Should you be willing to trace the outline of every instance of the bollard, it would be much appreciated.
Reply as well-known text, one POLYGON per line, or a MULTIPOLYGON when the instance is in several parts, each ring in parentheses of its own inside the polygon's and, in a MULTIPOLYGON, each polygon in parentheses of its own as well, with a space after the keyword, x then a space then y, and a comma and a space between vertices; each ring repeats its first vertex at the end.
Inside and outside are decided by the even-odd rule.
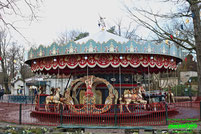
POLYGON ((60 123, 61 127, 63 123, 63 107, 61 103, 60 105, 60 123))
POLYGON ((168 125, 168 107, 166 102, 165 104, 165 113, 166 125, 168 125))
POLYGON ((22 116, 22 104, 20 104, 19 107, 19 123, 21 126, 22 116))

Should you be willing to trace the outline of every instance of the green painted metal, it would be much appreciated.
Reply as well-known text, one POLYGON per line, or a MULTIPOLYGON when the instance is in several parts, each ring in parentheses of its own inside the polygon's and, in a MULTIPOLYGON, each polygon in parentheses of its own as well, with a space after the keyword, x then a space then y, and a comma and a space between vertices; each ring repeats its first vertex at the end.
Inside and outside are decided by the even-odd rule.
POLYGON ((166 103, 165 106, 165 115, 166 121, 166 125, 168 125, 168 107, 166 103))
POLYGON ((61 103, 60 105, 60 123, 62 126, 63 122, 63 107, 61 103))
POLYGON ((63 124, 63 125, 57 127, 60 128, 76 128, 91 129, 144 129, 151 130, 154 128, 151 126, 136 126, 138 127, 134 126, 90 126, 76 125, 67 125, 63 124))

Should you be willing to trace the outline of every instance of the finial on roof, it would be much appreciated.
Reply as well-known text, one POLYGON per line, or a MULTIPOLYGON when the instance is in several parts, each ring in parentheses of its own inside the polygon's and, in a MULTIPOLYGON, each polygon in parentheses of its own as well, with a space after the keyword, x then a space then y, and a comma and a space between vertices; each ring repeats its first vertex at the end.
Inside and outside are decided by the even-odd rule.
POLYGON ((101 27, 101 30, 105 30, 106 26, 104 20, 105 19, 107 18, 104 18, 99 15, 100 19, 98 22, 98 26, 101 27))

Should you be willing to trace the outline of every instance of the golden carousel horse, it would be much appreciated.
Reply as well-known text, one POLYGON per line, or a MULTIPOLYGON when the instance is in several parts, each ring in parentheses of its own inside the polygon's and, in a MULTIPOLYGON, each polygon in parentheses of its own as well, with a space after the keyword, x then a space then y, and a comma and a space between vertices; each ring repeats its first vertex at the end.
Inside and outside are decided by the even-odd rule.
POLYGON ((45 100, 46 103, 45 106, 46 111, 48 111, 49 107, 48 105, 51 103, 60 104, 61 103, 60 100, 60 88, 56 88, 56 94, 53 96, 47 96, 45 100))
POLYGON ((171 92, 170 88, 168 92, 166 95, 166 100, 168 103, 172 103, 170 102, 175 103, 174 96, 175 95, 171 92))
POLYGON ((71 91, 67 90, 64 92, 64 96, 65 100, 62 102, 68 105, 74 105, 74 103, 72 97, 70 96, 70 92, 71 91))
POLYGON ((131 102, 135 102, 135 105, 137 100, 137 95, 135 94, 131 94, 130 90, 125 90, 123 95, 122 98, 118 99, 120 100, 120 113, 124 112, 123 111, 123 105, 121 104, 125 104, 126 109, 129 111, 130 114, 131 112, 128 107, 128 106, 131 102))

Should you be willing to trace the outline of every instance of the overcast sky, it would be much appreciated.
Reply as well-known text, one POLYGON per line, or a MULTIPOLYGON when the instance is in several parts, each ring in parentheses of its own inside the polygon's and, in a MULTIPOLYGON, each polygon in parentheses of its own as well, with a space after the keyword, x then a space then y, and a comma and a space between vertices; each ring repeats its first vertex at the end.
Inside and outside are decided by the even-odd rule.
MULTIPOLYGON (((104 17, 106 17, 105 21, 108 28, 113 25, 115 20, 122 18, 124 22, 129 22, 126 11, 125 12, 124 4, 128 5, 135 4, 135 6, 140 6, 144 7, 149 6, 154 9, 158 9, 161 10, 165 8, 156 3, 150 3, 149 0, 141 0, 139 3, 139 0, 132 0, 135 2, 131 2, 131 0, 44 0, 42 5, 38 14, 40 17, 39 21, 32 22, 31 25, 18 24, 22 33, 32 44, 40 45, 41 44, 46 46, 51 44, 59 35, 62 31, 63 32, 67 30, 77 29, 83 31, 89 32, 91 34, 98 32, 100 30, 98 26, 99 14, 104 17)), ((26 49, 30 49, 30 46, 20 35, 14 34, 15 39, 20 43, 27 46, 26 49)), ((166 7, 166 10, 170 8, 171 7, 166 7)))

